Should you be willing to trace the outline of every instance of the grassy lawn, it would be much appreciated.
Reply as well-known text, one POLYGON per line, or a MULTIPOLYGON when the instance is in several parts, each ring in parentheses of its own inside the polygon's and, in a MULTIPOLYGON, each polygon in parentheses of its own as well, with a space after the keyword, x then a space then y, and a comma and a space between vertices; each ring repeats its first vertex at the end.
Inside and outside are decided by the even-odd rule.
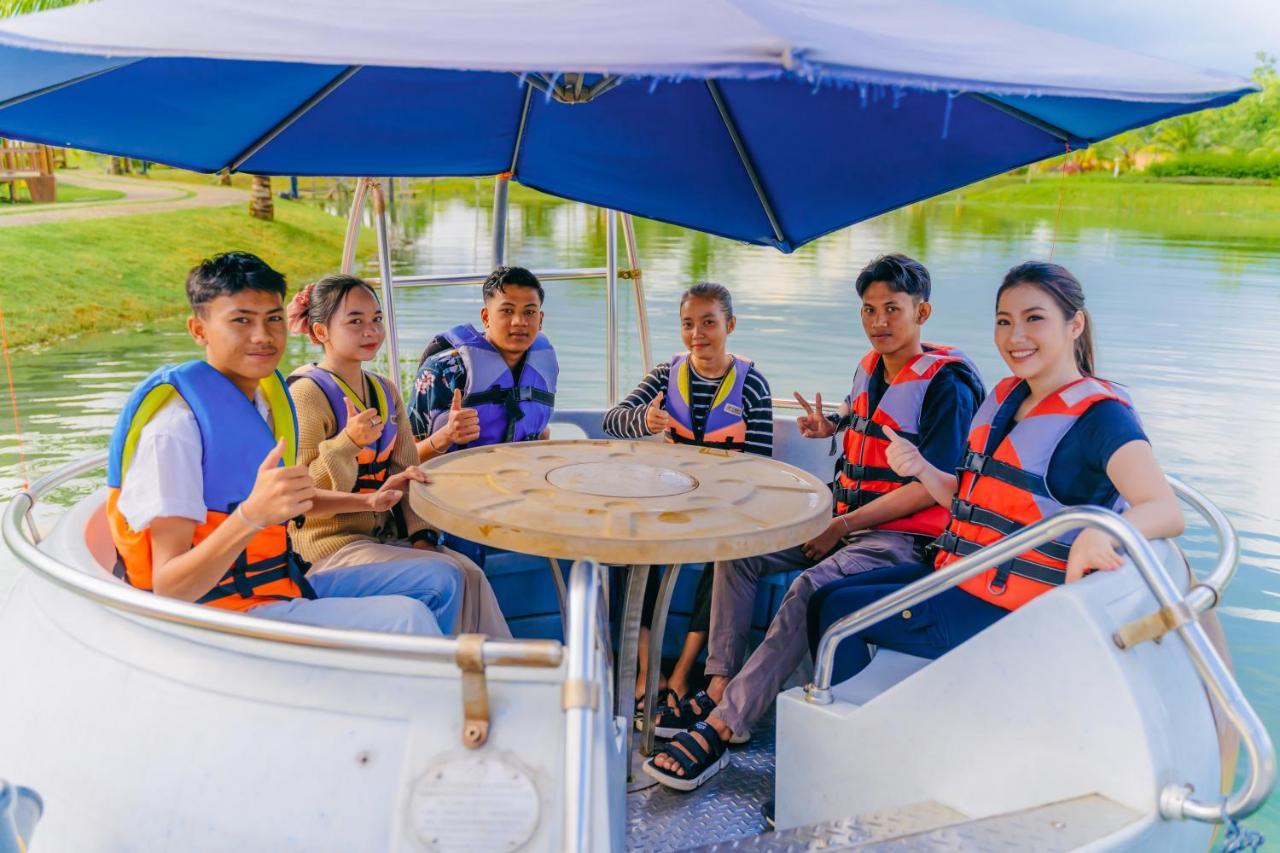
POLYGON ((1076 175, 1037 174, 1028 182, 1024 176, 998 176, 940 197, 938 201, 1056 208, 1061 197, 1064 209, 1084 209, 1101 213, 1133 213, 1211 215, 1280 218, 1280 186, 1251 182, 1189 182, 1176 179, 1160 179, 1123 175, 1115 179, 1108 174, 1085 173, 1076 175))
MULTIPOLYGON (((79 333, 108 331, 186 311, 183 285, 187 271, 204 257, 235 248, 255 252, 288 276, 291 290, 339 267, 345 221, 303 204, 277 202, 274 223, 252 219, 244 206, 191 210, 0 229, 0 270, 4 270, 3 305, 9 344, 16 346, 40 343, 79 333)), ((372 252, 372 237, 367 228, 360 253, 372 252)))
MULTIPOLYGON (((125 193, 115 190, 86 188, 64 181, 60 172, 56 187, 56 203, 109 201, 125 197, 125 193)), ((8 185, 0 185, 0 214, 11 211, 31 209, 32 203, 25 183, 17 184, 16 203, 9 203, 8 185)))

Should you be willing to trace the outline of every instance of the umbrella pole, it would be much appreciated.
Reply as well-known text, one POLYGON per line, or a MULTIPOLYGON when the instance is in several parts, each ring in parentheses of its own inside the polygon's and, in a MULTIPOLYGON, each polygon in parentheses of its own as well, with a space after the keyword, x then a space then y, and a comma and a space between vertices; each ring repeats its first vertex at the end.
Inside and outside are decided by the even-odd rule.
POLYGON ((644 373, 648 374, 653 365, 646 303, 642 275, 638 258, 638 252, 633 220, 630 213, 619 213, 621 222, 629 269, 624 276, 631 278, 636 309, 636 322, 644 373))
POLYGON ((493 249, 493 267, 505 266, 506 260, 506 234, 508 203, 508 196, 510 173, 504 173, 496 176, 495 180, 492 231, 493 249))
POLYGON ((354 269, 354 262, 363 215, 365 198, 369 185, 369 178, 359 178, 352 197, 344 243, 340 269, 343 274, 352 274, 354 269))
POLYGON ((401 381, 398 351, 398 337, 394 301, 394 283, 389 241, 386 202, 381 182, 368 178, 372 196, 371 200, 373 205, 383 312, 387 331, 385 350, 387 361, 387 375, 400 388, 401 381))
POLYGON ((618 265, 617 250, 617 213, 610 209, 606 209, 606 334, 607 374, 606 378, 607 396, 607 404, 610 409, 618 403, 618 343, 617 298, 618 265))

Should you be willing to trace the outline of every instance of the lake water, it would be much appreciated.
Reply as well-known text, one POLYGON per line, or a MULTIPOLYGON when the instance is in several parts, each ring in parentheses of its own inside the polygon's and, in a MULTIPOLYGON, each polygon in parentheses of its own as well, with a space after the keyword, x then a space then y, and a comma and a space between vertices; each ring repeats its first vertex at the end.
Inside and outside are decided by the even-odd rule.
MULTIPOLYGON (((1129 386, 1164 467, 1212 497, 1240 530, 1241 568, 1220 609, 1240 681, 1275 735, 1280 735, 1280 681, 1275 664, 1280 641, 1280 362, 1273 354, 1280 321, 1280 241, 1257 223, 1219 217, 1101 215, 1067 209, 1054 233, 1054 209, 982 206, 949 199, 894 213, 834 234, 789 256, 645 221, 636 223, 656 359, 666 359, 679 348, 676 296, 701 278, 730 286, 740 320, 731 347, 755 360, 778 396, 821 390, 833 402, 845 394, 856 358, 866 351, 851 283, 864 262, 879 252, 902 251, 921 259, 933 273, 935 310, 927 338, 960 346, 978 361, 989 386, 1004 374, 991 340, 994 291, 1003 272, 1016 262, 1050 254, 1083 280, 1095 321, 1100 374, 1129 386)), ((83 453, 103 448, 127 391, 156 366, 196 354, 179 320, 12 354, 27 465, 34 476, 83 453)), ((401 271, 457 273, 488 265, 490 184, 477 181, 473 192, 425 193, 398 206, 396 263, 401 271)), ((600 281, 548 284, 546 331, 558 348, 562 369, 561 404, 569 408, 604 404, 604 292, 600 281)), ((605 221, 600 210, 521 195, 514 197, 509 226, 509 259, 535 269, 603 264, 605 221)), ((410 368, 430 334, 479 315, 478 287, 409 289, 397 297, 402 358, 410 368)), ((623 393, 642 375, 629 283, 622 281, 623 393)), ((15 428, 7 402, 0 417, 0 496, 20 485, 15 428)), ((1182 542, 1195 564, 1203 568, 1214 556, 1214 540, 1194 522, 1182 542)), ((1280 836, 1279 797, 1249 824, 1280 836)), ((290 367, 314 356, 297 340, 285 360, 290 367)), ((63 493, 64 502, 91 488, 63 493)))

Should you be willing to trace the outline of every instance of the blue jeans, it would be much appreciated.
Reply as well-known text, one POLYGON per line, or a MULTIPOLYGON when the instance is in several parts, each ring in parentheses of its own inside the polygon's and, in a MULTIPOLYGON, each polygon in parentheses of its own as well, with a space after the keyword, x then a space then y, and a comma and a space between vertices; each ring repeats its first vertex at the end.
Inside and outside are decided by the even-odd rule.
MULTIPOLYGON (((839 683, 860 672, 870 661, 869 644, 924 658, 935 659, 981 632, 1010 612, 957 588, 952 588, 912 607, 896 613, 843 641, 837 649, 832 682, 839 683)), ((810 601, 808 616, 810 649, 816 655, 818 642, 827 629, 841 618, 906 586, 931 572, 932 568, 924 564, 908 563, 875 570, 841 579, 819 589, 810 601)))
POLYGON ((453 561, 441 555, 423 551, 423 557, 334 569, 309 575, 308 579, 317 594, 317 599, 297 599, 261 605, 248 611, 251 615, 305 624, 420 635, 440 635, 453 629, 462 599, 462 572, 453 561))

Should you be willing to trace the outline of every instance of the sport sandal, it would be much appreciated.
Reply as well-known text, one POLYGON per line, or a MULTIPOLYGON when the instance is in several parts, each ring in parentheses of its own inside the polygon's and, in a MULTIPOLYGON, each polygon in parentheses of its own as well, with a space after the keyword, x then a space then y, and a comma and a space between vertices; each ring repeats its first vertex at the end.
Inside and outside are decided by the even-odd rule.
POLYGON ((696 724, 691 730, 681 732, 642 765, 643 771, 663 785, 672 789, 686 792, 695 790, 729 764, 730 758, 727 751, 727 745, 711 725, 704 721, 696 724), (656 757, 660 755, 668 755, 677 762, 684 775, 657 766, 656 757), (693 736, 694 731, 706 740, 708 746, 704 748, 693 736))

